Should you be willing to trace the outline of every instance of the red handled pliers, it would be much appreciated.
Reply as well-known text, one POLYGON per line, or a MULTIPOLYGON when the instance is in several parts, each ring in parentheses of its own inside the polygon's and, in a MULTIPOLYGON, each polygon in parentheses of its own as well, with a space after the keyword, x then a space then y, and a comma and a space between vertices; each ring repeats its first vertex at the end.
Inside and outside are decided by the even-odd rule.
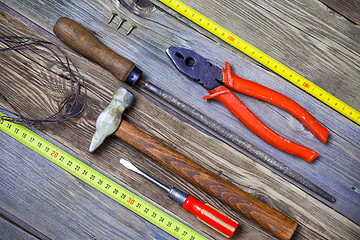
POLYGON ((212 99, 216 99, 225 105, 244 125, 261 138, 268 143, 281 150, 304 159, 305 161, 310 162, 318 156, 318 153, 308 148, 291 141, 283 137, 272 130, 254 115, 229 88, 239 92, 268 102, 288 112, 294 116, 316 136, 321 142, 325 143, 328 137, 329 131, 324 127, 309 113, 302 107, 294 101, 280 93, 261 85, 238 76, 231 71, 229 62, 225 63, 226 69, 222 69, 210 63, 209 61, 193 51, 188 49, 171 46, 166 50, 169 56, 180 71, 206 88, 210 94, 204 97, 205 100, 212 99))

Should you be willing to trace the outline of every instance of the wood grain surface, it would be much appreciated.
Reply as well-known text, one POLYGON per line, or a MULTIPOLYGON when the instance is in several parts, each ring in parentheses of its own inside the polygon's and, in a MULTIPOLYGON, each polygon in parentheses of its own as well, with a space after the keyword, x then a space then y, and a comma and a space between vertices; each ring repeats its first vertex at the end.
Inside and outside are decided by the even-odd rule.
POLYGON ((358 0, 346 0, 348 1, 340 0, 335 1, 329 0, 319 0, 325 4, 330 8, 342 15, 351 21, 359 25, 360 25, 360 1, 358 0))
POLYGON ((118 138, 129 144, 178 175, 182 177, 190 183, 212 196, 218 199, 223 203, 275 236, 280 239, 289 239, 293 236, 298 224, 293 220, 265 204, 260 200, 243 191, 239 188, 212 172, 164 144, 161 140, 153 138, 151 135, 147 134, 126 121, 123 120, 121 126, 114 133, 118 138))
MULTIPOLYGON (((272 236, 227 207, 113 136, 109 137, 93 155, 87 152, 97 116, 108 103, 112 93, 121 85, 135 93, 135 100, 131 108, 125 111, 125 119, 164 142, 186 156, 246 191, 299 223, 294 239, 356 239, 360 237, 359 217, 360 127, 256 63, 158 2, 145 14, 135 15, 116 1, 49 1, 43 2, 6 0, 1 2, 18 13, 17 18, 27 17, 29 26, 1 10, 0 33, 31 36, 56 41, 51 32, 54 24, 59 17, 66 16, 76 20, 97 35, 99 39, 116 52, 133 61, 144 73, 143 77, 206 114, 303 175, 336 197, 336 204, 331 204, 307 192, 237 148, 215 138, 186 116, 163 105, 161 101, 136 88, 129 88, 98 65, 80 56, 61 44, 86 80, 89 98, 86 110, 82 117, 66 123, 47 127, 41 133, 85 161, 190 225, 216 239, 223 238, 203 225, 165 196, 163 192, 119 165, 120 157, 127 158, 144 171, 164 182, 190 193, 220 209, 241 223, 233 239, 272 239, 272 236), (311 164, 283 153, 264 143, 245 128, 221 105, 213 101, 201 101, 207 91, 179 74, 166 55, 165 50, 170 45, 181 46, 195 50, 220 66, 229 61, 235 73, 269 87, 288 96, 303 106, 331 131, 328 144, 322 144, 291 116, 272 106, 242 95, 240 99, 268 125, 288 138, 315 149, 321 156, 311 164), (128 19, 120 29, 115 30, 120 16, 128 19), (111 24, 106 24, 113 10, 119 14, 111 24), (125 33, 131 23, 137 26, 128 37, 125 33), (31 27, 41 30, 42 35, 31 27)), ((284 1, 187 1, 183 1, 201 12, 350 105, 359 110, 359 50, 360 28, 339 15, 335 14, 317 0, 305 0, 300 2, 284 1)), ((169 239, 167 235, 130 213, 114 202, 42 159, 35 156, 4 135, 0 142, 1 176, 1 207, 23 220, 43 234, 53 239, 69 235, 69 239, 89 239, 91 234, 99 239, 169 239)), ((29 115, 36 116, 55 110, 58 100, 56 94, 62 86, 50 86, 30 79, 50 79, 54 76, 59 82, 64 78, 47 59, 36 61, 20 52, 1 57, 1 90, 12 96, 12 100, 29 115)), ((0 100, 1 107, 6 105, 0 100)))

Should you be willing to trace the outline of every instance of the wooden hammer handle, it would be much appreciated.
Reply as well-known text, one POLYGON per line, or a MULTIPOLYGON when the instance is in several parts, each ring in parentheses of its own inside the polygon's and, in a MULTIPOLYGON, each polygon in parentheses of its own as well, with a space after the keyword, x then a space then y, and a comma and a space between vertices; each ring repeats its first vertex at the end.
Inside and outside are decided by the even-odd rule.
MULTIPOLYGON (((290 239, 297 227, 297 223, 255 198, 189 159, 172 149, 153 137, 147 134, 123 120, 119 128, 114 134, 121 139, 165 166, 204 191, 220 200, 247 218, 254 222, 280 239, 290 239)), ((96 62, 111 72, 116 77, 123 82, 135 68, 134 63, 127 59, 118 55, 103 44, 95 36, 82 26, 69 18, 61 17, 54 26, 54 32, 60 40, 84 56, 96 62)))
POLYGON ((228 205, 230 207, 272 234, 280 239, 290 239, 295 231, 297 223, 264 203, 213 173, 206 169, 164 144, 158 140, 122 119, 119 129, 113 134, 137 149, 168 168, 199 188, 228 205))
POLYGON ((119 55, 110 49, 93 35, 91 32, 86 29, 81 25, 73 20, 65 17, 60 17, 54 26, 53 30, 57 37, 66 44, 73 49, 82 55, 96 62, 109 71, 117 78, 122 81, 125 81, 126 79, 133 70, 135 66, 133 62, 119 55))

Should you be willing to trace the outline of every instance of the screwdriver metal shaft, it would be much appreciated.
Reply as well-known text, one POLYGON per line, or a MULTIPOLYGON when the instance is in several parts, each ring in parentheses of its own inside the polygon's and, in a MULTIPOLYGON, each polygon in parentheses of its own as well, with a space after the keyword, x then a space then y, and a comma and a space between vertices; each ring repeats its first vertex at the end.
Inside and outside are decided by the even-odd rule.
POLYGON ((130 162, 124 159, 120 159, 120 163, 126 167, 126 168, 135 172, 142 176, 153 183, 158 186, 164 190, 168 193, 172 190, 171 189, 167 187, 153 178, 143 172, 137 168, 130 162))

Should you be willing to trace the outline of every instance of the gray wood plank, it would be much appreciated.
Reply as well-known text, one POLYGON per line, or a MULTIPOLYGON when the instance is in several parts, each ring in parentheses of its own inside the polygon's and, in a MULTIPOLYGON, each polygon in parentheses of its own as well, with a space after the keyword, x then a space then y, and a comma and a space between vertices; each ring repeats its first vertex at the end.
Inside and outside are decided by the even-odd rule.
MULTIPOLYGON (((108 14, 104 11, 100 19, 91 19, 97 9, 107 9, 113 7, 109 1, 98 2, 96 7, 80 2, 73 3, 71 11, 64 6, 57 6, 62 9, 61 14, 47 12, 38 18, 37 22, 46 29, 51 29, 56 19, 52 19, 46 23, 42 20, 50 14, 62 15, 74 18, 96 33, 109 46, 136 63, 144 72, 144 77, 190 105, 194 105, 200 111, 215 119, 259 148, 264 149, 287 165, 335 196, 339 200, 332 206, 359 222, 358 215, 349 204, 358 209, 359 195, 354 189, 358 189, 360 185, 357 179, 359 167, 359 147, 356 143, 360 136, 360 127, 346 119, 323 104, 277 76, 263 69, 247 57, 222 45, 215 45, 213 41, 202 37, 199 33, 176 21, 170 16, 156 9, 145 19, 130 14, 123 8, 118 6, 120 12, 128 18, 128 24, 136 22, 140 25, 128 38, 124 37, 124 29, 115 32, 116 21, 111 25, 107 25, 108 14), (201 86, 195 85, 176 70, 164 52, 169 45, 176 45, 195 49, 219 65, 226 61, 230 62, 235 73, 269 87, 290 97, 302 105, 330 130, 330 138, 327 144, 322 144, 291 116, 278 109, 245 96, 239 95, 242 101, 262 120, 273 129, 288 138, 312 148, 319 152, 320 156, 317 160, 310 164, 275 149, 262 141, 246 128, 219 103, 201 101, 206 92, 201 86), (342 175, 345 170, 350 175, 342 175), (87 16, 81 17, 87 12, 87 16)), ((223 6, 229 6, 228 2, 207 3, 197 2, 200 9, 206 9, 214 20, 249 41, 249 37, 258 41, 254 45, 293 68, 339 98, 345 97, 350 105, 358 105, 357 92, 359 83, 356 77, 360 71, 354 64, 359 56, 356 48, 358 41, 353 36, 358 34, 358 29, 341 19, 335 19, 332 24, 323 8, 316 2, 300 5, 293 4, 290 13, 288 5, 277 2, 266 7, 257 2, 238 3, 232 8, 226 8, 220 13, 216 10, 223 6), (239 23, 247 25, 231 25, 222 18, 223 14, 232 19, 239 19, 239 23), (342 75, 349 76, 340 85, 332 82, 344 77, 342 75), (324 35, 319 29, 323 28, 332 33, 324 35), (294 42, 301 44, 299 48, 294 47, 294 42), (341 54, 331 51, 335 47, 341 54), (253 26, 260 25, 256 32, 253 26), (345 34, 350 30, 355 34, 345 34), (245 8, 248 13, 243 16, 238 13, 245 14, 245 8), (353 58, 355 62, 345 61, 353 58), (249 12, 254 15, 249 19, 249 12), (334 60, 324 62, 327 58, 334 60), (303 11, 307 11, 305 15, 301 15, 303 11), (299 19, 295 23, 292 19, 299 19), (286 46, 283 42, 290 42, 286 46), (253 34, 261 30, 257 35, 253 34)), ((29 10, 14 6, 15 8, 27 13, 30 18, 35 17, 29 10)), ((185 2, 191 6, 191 1, 185 2)))
POLYGON ((41 233, 25 222, 21 219, 8 212, 2 208, 0 207, 0 214, 2 222, 2 228, 0 232, 3 236, 1 237, 6 238, 10 238, 10 236, 19 235, 23 235, 23 237, 18 237, 18 239, 27 238, 39 239, 43 240, 47 240, 51 239, 41 233))
POLYGON ((360 1, 356 0, 346 0, 348 1, 340 0, 319 0, 322 2, 330 8, 342 15, 346 18, 355 23, 359 25, 360 25, 360 1))
MULTIPOLYGON (((38 154, 28 150, 26 146, 22 145, 4 133, 0 131, 0 160, 1 164, 0 171, 1 180, 0 201, 1 206, 10 213, 21 219, 44 235, 52 239, 89 239, 93 236, 98 239, 173 239, 171 236, 156 227, 90 186, 79 180, 38 154)), ((6 239, 9 233, 4 232, 2 236, 6 239)))
POLYGON ((13 239, 32 240, 36 240, 37 238, 28 233, 15 225, 4 218, 0 216, 0 237, 2 240, 13 239))
MULTIPOLYGON (((134 177, 136 181, 133 180, 119 163, 120 156, 129 157, 127 159, 140 158, 140 161, 144 161, 143 156, 123 143, 108 152, 104 152, 101 156, 101 149, 94 154, 88 154, 88 145, 94 130, 88 131, 89 122, 93 127, 97 116, 107 104, 113 91, 117 88, 116 84, 117 80, 112 77, 109 73, 101 74, 101 78, 105 76, 112 81, 106 82, 107 78, 101 83, 89 82, 89 106, 96 107, 91 110, 84 115, 92 116, 90 122, 85 119, 83 129, 76 127, 78 119, 70 125, 75 124, 73 129, 67 128, 62 124, 48 127, 46 129, 48 135, 57 136, 56 138, 62 142, 75 143, 68 146, 79 152, 78 146, 83 150, 79 150, 93 161, 91 162, 99 162, 95 165, 105 168, 110 171, 115 170, 112 175, 134 185, 135 192, 143 197, 143 192, 150 194, 152 200, 156 199, 158 202, 151 202, 157 206, 161 203, 163 210, 169 212, 174 216, 179 216, 180 219, 188 219, 191 221, 186 223, 207 235, 209 228, 194 218, 193 215, 187 212, 171 200, 167 198, 162 190, 154 186, 149 186, 144 184, 144 179, 138 176, 134 177), (97 91, 99 89, 98 84, 105 86, 99 95, 97 91), (107 160, 111 158, 111 163, 107 160), (111 166, 116 166, 115 169, 111 166)), ((45 84, 37 84, 37 80, 48 79, 54 79, 60 82, 65 81, 64 76, 58 69, 51 64, 51 60, 44 58, 37 58, 32 55, 23 55, 15 53, 10 57, 2 58, 3 61, 2 66, 6 66, 5 62, 9 63, 7 66, 9 71, 4 76, 8 79, 17 79, 13 81, 2 81, 2 89, 14 90, 11 94, 26 94, 22 96, 16 95, 13 99, 19 100, 14 104, 19 106, 19 110, 27 110, 27 114, 40 116, 43 113, 51 112, 58 102, 57 89, 45 84), (27 97, 28 92, 25 88, 34 92, 47 94, 40 94, 38 98, 27 97), (13 66, 21 66, 18 68, 27 69, 26 74, 17 74, 18 69, 13 66), (25 62, 31 62, 26 66, 22 65, 25 62), (46 72, 44 76, 40 74, 46 72), (41 111, 41 107, 46 110, 41 111)), ((34 31, 15 19, 1 11, 3 19, 7 19, 9 24, 3 24, 2 27, 9 27, 5 32, 21 33, 21 35, 34 36, 34 31)), ((95 76, 100 68, 86 60, 85 67, 89 78, 97 78, 100 76, 95 76), (99 69, 93 69, 94 66, 99 69)), ((184 180, 179 180, 178 176, 172 176, 172 183, 177 182, 174 186, 186 185, 184 180)), ((138 239, 143 237, 136 234, 140 230, 136 228, 132 228, 133 234, 138 235, 130 238, 138 239)), ((55 236, 62 236, 63 229, 53 229, 55 236)), ((68 52, 72 59, 83 61, 82 57, 75 57, 74 53, 68 52)), ((217 239, 223 238, 214 231, 210 230, 212 235, 217 239)), ((51 195, 53 202, 62 201, 55 195, 51 195)), ((64 213, 67 218, 73 218, 71 211, 64 213)), ((31 219, 35 221, 28 224, 34 225, 43 219, 31 219)), ((161 230, 154 228, 155 234, 161 236, 161 230)), ((164 176, 168 171, 162 169, 160 176, 164 176)), ((222 207, 223 212, 230 212, 229 208, 222 207)), ((38 207, 48 211, 48 205, 38 207)), ((149 165, 148 169, 152 169, 155 173, 158 171, 149 165)), ((15 211, 10 205, 9 213, 15 211)), ((51 183, 46 183, 50 189, 52 188, 51 183)), ((140 227, 141 231, 147 231, 146 228, 140 227)), ((146 165, 152 162, 147 159, 146 165)), ((215 205, 221 205, 218 200, 215 205)), ((5 196, 5 200, 12 199, 5 196)), ((258 235, 258 233, 249 233, 253 235, 258 235)), ((77 219, 74 219, 74 224, 76 224, 77 219)), ((252 225, 250 228, 257 228, 252 225)), ((6 174, 5 179, 9 179, 6 174)), ((49 227, 49 232, 53 230, 49 227)), ((26 218, 24 215, 19 217, 26 218)), ((266 233, 260 233, 266 236, 266 233)), ((2 68, 2 71, 7 71, 2 68)), ((6 105, 3 101, 2 104, 6 105)), ((192 190, 194 192, 194 186, 192 190)))

